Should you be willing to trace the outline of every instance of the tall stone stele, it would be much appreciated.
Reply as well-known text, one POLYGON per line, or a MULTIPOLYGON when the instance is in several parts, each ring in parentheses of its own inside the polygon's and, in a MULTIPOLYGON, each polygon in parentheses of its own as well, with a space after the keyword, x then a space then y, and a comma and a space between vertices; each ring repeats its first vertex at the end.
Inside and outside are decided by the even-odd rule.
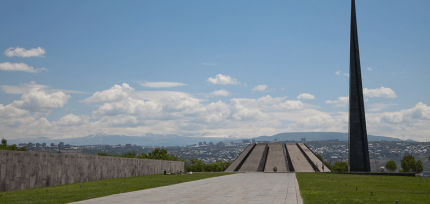
POLYGON ((348 129, 349 135, 349 151, 348 170, 352 172, 371 172, 370 166, 366 125, 364 105, 361 72, 359 50, 356 19, 355 0, 351 0, 351 27, 350 48, 350 52, 349 99, 349 125, 348 129))

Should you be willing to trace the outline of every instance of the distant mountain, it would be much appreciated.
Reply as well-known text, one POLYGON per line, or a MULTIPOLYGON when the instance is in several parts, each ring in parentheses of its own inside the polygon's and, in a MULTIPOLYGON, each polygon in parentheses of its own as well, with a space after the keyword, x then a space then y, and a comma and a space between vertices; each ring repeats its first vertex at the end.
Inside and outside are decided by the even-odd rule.
MULTIPOLYGON (((273 141, 276 139, 279 141, 301 141, 301 138, 306 138, 307 141, 314 140, 328 140, 339 139, 339 141, 348 141, 348 133, 330 132, 292 132, 290 133, 281 133, 271 136, 262 136, 254 138, 248 138, 250 139, 254 139, 257 141, 273 141)), ((390 137, 382 136, 378 136, 368 135, 368 141, 379 141, 383 140, 388 141, 400 141, 400 139, 390 137)), ((224 142, 242 142, 243 138, 239 139, 229 140, 228 139, 223 141, 224 142)))
POLYGON ((31 142, 34 143, 46 143, 48 146, 52 143, 57 144, 61 142, 72 145, 103 145, 134 144, 144 146, 180 146, 196 144, 200 142, 206 141, 207 143, 212 142, 218 142, 227 138, 215 137, 189 136, 180 136, 173 134, 147 134, 143 136, 136 136, 114 135, 110 135, 99 134, 76 138, 56 139, 50 139, 46 137, 29 138, 19 139, 14 139, 8 140, 8 144, 12 144, 27 143, 31 142))
MULTIPOLYGON (((47 143, 48 146, 52 143, 57 144, 61 142, 72 145, 101 145, 134 144, 144 146, 180 146, 196 144, 200 142, 206 141, 207 143, 212 142, 216 143, 221 141, 224 142, 230 142, 241 143, 244 138, 238 138, 232 137, 227 138, 223 137, 206 137, 199 135, 185 136, 181 136, 173 134, 148 134, 141 136, 110 135, 109 135, 97 134, 88 136, 75 138, 57 139, 50 139, 46 137, 42 137, 22 139, 14 139, 8 140, 8 144, 15 144, 32 142, 33 143, 47 143)), ((323 140, 338 139, 341 141, 348 141, 348 133, 328 132, 293 132, 291 133, 281 133, 271 136, 262 136, 254 138, 245 138, 246 139, 254 139, 257 141, 273 141, 276 139, 280 141, 299 141, 305 137, 307 141, 314 140, 323 140)), ((401 141, 398 139, 389 137, 368 135, 368 141, 379 141, 383 140, 388 141, 401 141)))

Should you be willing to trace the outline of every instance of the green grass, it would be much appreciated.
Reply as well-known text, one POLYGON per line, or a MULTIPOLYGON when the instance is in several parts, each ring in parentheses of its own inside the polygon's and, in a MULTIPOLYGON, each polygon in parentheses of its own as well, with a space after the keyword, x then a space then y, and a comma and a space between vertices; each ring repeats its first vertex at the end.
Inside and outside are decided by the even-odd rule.
POLYGON ((367 175, 332 174, 316 173, 296 173, 300 189, 301 195, 305 204, 332 203, 346 203, 350 204, 355 203, 396 203, 395 200, 398 200, 398 204, 411 203, 415 203, 419 204, 426 203, 430 203, 430 178, 424 178, 415 177, 397 176, 367 175), (373 191, 373 197, 371 194, 373 191))
POLYGON ((232 173, 192 173, 194 174, 180 175, 165 175, 159 174, 143 176, 123 178, 78 183, 55 186, 29 189, 7 192, 0 192, 0 203, 65 203, 83 200, 121 193, 152 188, 185 182, 220 176, 231 174, 232 173))

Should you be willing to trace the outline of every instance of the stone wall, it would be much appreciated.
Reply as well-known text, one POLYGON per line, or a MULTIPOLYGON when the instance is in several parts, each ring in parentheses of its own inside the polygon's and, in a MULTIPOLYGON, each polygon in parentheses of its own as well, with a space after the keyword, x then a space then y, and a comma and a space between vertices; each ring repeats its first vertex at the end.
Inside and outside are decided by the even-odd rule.
POLYGON ((125 158, 77 154, 67 154, 36 152, 6 151, 0 150, 0 192, 17 190, 30 188, 52 186, 106 179, 127 177, 156 174, 161 173, 165 170, 168 172, 184 171, 184 162, 159 160, 125 158))

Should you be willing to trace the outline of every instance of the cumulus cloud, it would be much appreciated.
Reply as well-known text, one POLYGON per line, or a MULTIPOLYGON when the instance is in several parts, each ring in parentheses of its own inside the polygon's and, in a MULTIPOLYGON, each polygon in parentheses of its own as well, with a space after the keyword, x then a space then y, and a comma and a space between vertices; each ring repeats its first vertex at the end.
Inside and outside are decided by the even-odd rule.
POLYGON ((233 85, 237 85, 241 83, 236 80, 237 79, 231 78, 231 77, 227 75, 217 74, 215 78, 210 77, 205 81, 207 81, 213 84, 227 85, 229 84, 233 85))
POLYGON ((336 75, 340 75, 340 71, 336 71, 335 73, 336 75))
POLYGON ((349 77, 349 74, 342 74, 344 75, 348 77, 349 77))
POLYGON ((24 49, 26 48, 15 47, 17 48, 10 47, 4 52, 6 56, 11 57, 15 56, 20 57, 45 57, 43 56, 46 52, 45 49, 40 47, 36 48, 33 48, 29 50, 24 49))
POLYGON ((89 116, 84 115, 78 116, 73 114, 70 114, 63 116, 60 120, 55 123, 61 126, 78 126, 89 122, 89 116))
POLYGON ((17 63, 3 62, 5 63, 0 63, 0 70, 7 71, 22 71, 24 72, 35 73, 43 71, 49 71, 45 68, 35 68, 24 63, 17 63))
POLYGON ((88 103, 107 102, 119 100, 123 99, 128 97, 131 92, 134 91, 134 88, 130 87, 127 83, 123 83, 120 87, 120 85, 114 85, 114 87, 104 91, 99 91, 93 94, 92 96, 81 101, 80 102, 88 103))
POLYGON ((66 94, 62 92, 57 92, 50 94, 49 94, 42 90, 34 89, 26 93, 21 96, 21 100, 19 100, 13 101, 12 105, 15 107, 22 109, 27 110, 34 112, 39 112, 46 113, 50 111, 51 109, 61 107, 68 103, 68 99, 72 96, 66 94))
POLYGON ((369 67, 366 68, 370 71, 373 71, 373 69, 369 67))
POLYGON ((397 96, 393 90, 389 88, 381 87, 382 88, 370 89, 364 88, 363 91, 363 95, 367 97, 375 97, 392 98, 396 98, 397 96))
POLYGON ((223 89, 215 91, 209 94, 212 96, 228 96, 232 94, 230 92, 223 89))
POLYGON ((335 107, 347 107, 347 106, 349 103, 349 98, 348 96, 346 97, 338 97, 338 100, 328 100, 324 103, 331 104, 335 104, 335 107))
POLYGON ((165 88, 181 86, 186 86, 187 84, 176 82, 143 82, 145 83, 140 83, 141 85, 145 87, 156 88, 165 88))
POLYGON ((262 91, 266 90, 267 86, 268 85, 263 84, 262 85, 258 85, 251 90, 256 91, 262 91))
POLYGON ((299 99, 315 99, 315 96, 312 95, 308 93, 302 93, 298 96, 296 97, 299 99))

